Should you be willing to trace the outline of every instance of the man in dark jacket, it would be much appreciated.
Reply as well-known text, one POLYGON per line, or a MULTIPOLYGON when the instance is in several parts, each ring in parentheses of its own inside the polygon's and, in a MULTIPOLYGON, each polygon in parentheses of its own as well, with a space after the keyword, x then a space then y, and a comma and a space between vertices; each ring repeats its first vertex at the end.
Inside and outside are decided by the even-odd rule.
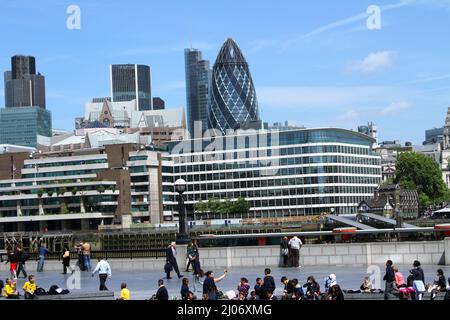
MULTIPOLYGON (((166 251, 166 263, 170 263, 168 264, 172 265, 173 269, 176 273, 178 276, 178 278, 182 278, 183 276, 184 275, 180 274, 176 258, 177 253, 176 250, 176 243, 174 242, 172 242, 169 246, 166 251)), ((167 276, 167 279, 171 279, 170 274, 171 271, 167 270, 166 272, 167 276)))
POLYGON ((21 271, 23 274, 25 279, 26 278, 28 277, 25 267, 25 264, 28 259, 28 255, 23 248, 19 247, 17 248, 18 256, 18 262, 17 277, 19 278, 21 271))
POLYGON ((393 288, 393 284, 395 280, 395 275, 392 267, 393 263, 390 259, 386 263, 386 273, 383 279, 386 283, 385 285, 384 300, 389 300, 392 294, 393 288))
POLYGON ((272 275, 271 274, 271 270, 268 268, 266 268, 265 271, 265 277, 264 277, 262 286, 261 291, 262 300, 267 300, 268 298, 268 294, 274 293, 276 288, 274 279, 272 275))
POLYGON ((159 281, 158 279, 158 284, 159 288, 158 289, 155 298, 157 300, 169 300, 169 297, 168 292, 165 286, 164 287, 164 282, 161 278, 159 281))

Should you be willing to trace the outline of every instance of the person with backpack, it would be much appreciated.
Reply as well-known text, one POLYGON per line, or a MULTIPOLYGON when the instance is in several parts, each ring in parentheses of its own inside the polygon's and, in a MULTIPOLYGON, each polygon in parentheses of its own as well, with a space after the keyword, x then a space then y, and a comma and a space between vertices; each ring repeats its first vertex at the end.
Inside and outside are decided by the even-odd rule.
POLYGON ((275 281, 272 275, 271 274, 271 270, 270 268, 266 268, 264 272, 265 274, 264 278, 263 279, 263 283, 261 289, 261 299, 266 300, 267 300, 270 293, 274 293, 276 288, 275 281))

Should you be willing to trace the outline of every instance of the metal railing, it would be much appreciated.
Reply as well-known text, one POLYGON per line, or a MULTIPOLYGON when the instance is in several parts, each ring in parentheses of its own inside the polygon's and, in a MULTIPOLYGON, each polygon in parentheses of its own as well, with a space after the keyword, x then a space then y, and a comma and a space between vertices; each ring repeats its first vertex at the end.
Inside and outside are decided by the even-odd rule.
MULTIPOLYGON (((153 258, 157 259, 166 257, 166 249, 134 249, 132 250, 101 250, 91 251, 91 259, 96 259, 100 257, 107 259, 124 259, 147 258, 153 258)), ((45 255, 45 260, 62 260, 62 252, 50 252, 45 255)), ((38 260, 39 254, 36 252, 29 252, 28 255, 28 261, 38 260)), ((0 253, 0 261, 2 262, 7 260, 7 253, 0 253)), ((78 259, 78 254, 75 252, 71 252, 70 258, 76 260, 78 259)))

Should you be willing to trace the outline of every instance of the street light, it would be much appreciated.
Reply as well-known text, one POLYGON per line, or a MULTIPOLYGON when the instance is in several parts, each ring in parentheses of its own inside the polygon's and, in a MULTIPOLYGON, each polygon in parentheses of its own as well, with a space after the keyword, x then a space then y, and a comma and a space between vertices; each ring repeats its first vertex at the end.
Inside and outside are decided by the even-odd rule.
POLYGON ((179 232, 177 236, 177 243, 180 244, 187 244, 188 242, 188 236, 186 232, 186 208, 184 203, 183 194, 186 190, 186 181, 183 179, 179 179, 175 181, 175 189, 178 194, 178 201, 179 223, 179 232))

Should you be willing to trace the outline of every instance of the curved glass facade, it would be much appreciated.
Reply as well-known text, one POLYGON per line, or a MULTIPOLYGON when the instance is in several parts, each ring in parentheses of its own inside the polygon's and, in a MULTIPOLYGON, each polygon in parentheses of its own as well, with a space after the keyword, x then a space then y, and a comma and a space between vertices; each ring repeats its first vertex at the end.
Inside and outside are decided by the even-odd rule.
POLYGON ((224 141, 218 142, 210 139, 185 141, 182 148, 172 145, 170 151, 173 162, 173 180, 180 178, 187 180, 186 204, 190 205, 213 198, 234 200, 240 197, 246 198, 251 204, 251 216, 265 217, 299 215, 315 215, 334 211, 336 214, 356 213, 358 204, 364 199, 372 197, 374 191, 381 181, 381 158, 372 151, 373 139, 360 133, 342 129, 324 128, 247 134, 215 138, 224 141), (202 148, 196 149, 195 144, 202 148))
POLYGON ((247 122, 259 120, 258 105, 255 91, 248 65, 239 47, 233 39, 227 39, 220 50, 213 68, 210 91, 209 118, 209 128, 219 129, 223 134, 228 129, 237 129, 242 124, 247 122))

